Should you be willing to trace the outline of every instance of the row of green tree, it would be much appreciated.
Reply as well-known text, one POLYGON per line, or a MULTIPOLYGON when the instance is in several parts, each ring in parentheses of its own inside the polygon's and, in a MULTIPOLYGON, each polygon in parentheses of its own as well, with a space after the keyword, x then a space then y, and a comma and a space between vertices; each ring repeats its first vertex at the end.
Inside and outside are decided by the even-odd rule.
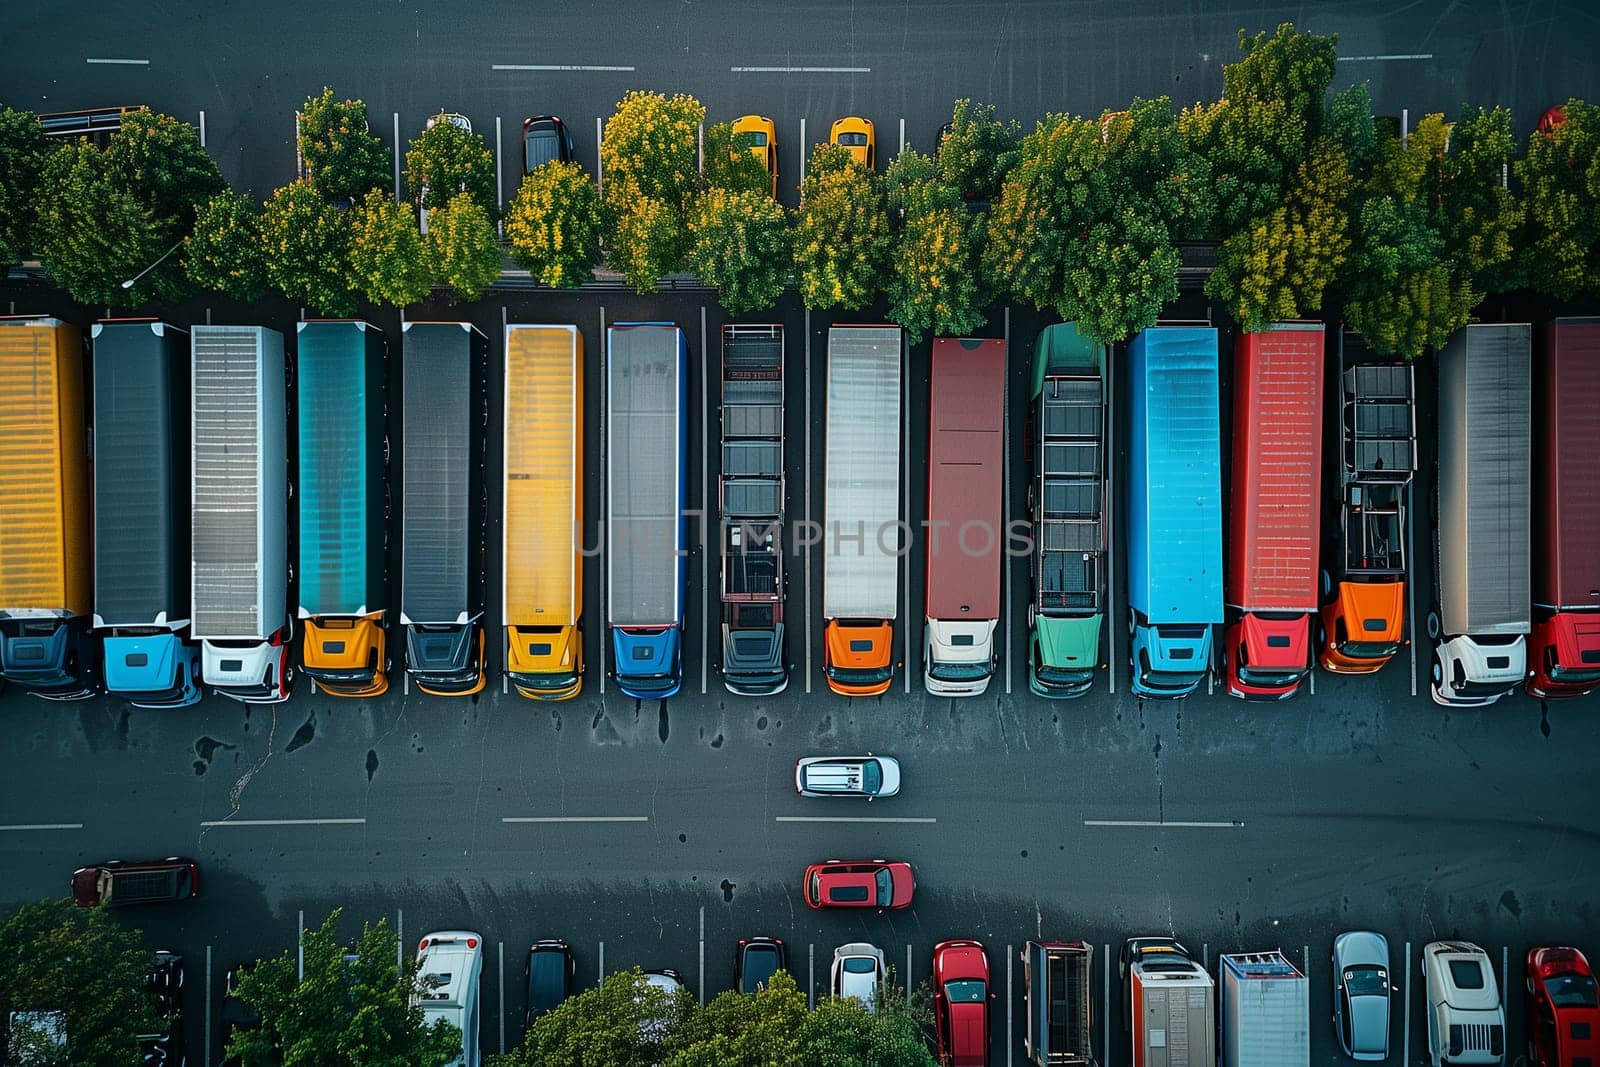
MULTIPOLYGON (((1052 113, 1025 136, 990 107, 957 101, 951 125, 931 157, 909 146, 878 176, 832 145, 810 151, 795 213, 771 199, 764 163, 726 123, 701 131, 706 109, 690 96, 629 92, 604 127, 599 188, 577 163, 549 162, 524 178, 502 220, 511 258, 553 288, 581 286, 602 261, 643 293, 669 273, 692 271, 714 286, 731 315, 769 308, 792 283, 808 308, 855 311, 885 296, 890 316, 917 336, 975 331, 995 299, 1020 300, 1078 322, 1096 340, 1119 341, 1151 324, 1176 297, 1181 244, 1214 241, 1219 256, 1205 289, 1246 330, 1335 308, 1374 348, 1413 357, 1456 331, 1488 294, 1530 289, 1562 300, 1600 295, 1600 106, 1569 100, 1556 122, 1519 143, 1507 108, 1470 109, 1452 122, 1430 114, 1409 131, 1373 115, 1365 83, 1331 95, 1338 39, 1281 26, 1275 34, 1240 35, 1241 58, 1226 67, 1223 98, 1177 111, 1165 96, 1090 118, 1052 113)), ((405 306, 441 284, 472 300, 499 275, 493 160, 481 137, 441 120, 420 134, 406 154, 407 205, 391 200, 387 149, 367 131, 364 105, 325 92, 302 111, 301 150, 308 176, 278 190, 260 207, 230 191, 187 125, 161 115, 133 115, 103 151, 84 142, 50 149, 31 114, 0 111, 0 265, 36 249, 53 276, 81 301, 125 306, 207 287, 250 301, 269 287, 321 313, 350 313, 358 300, 405 306), (124 292, 118 282, 177 242, 183 252, 124 292), (418 232, 416 206, 432 209, 427 235, 418 232)))
MULTIPOLYGON (((515 1050, 489 1060, 491 1067, 790 1067, 871 1063, 880 1067, 932 1067, 926 1036, 931 1018, 923 990, 910 1002, 891 990, 869 1011, 854 999, 823 999, 813 1011, 791 977, 781 973, 756 995, 725 991, 703 1006, 682 990, 671 996, 634 970, 611 974, 536 1020, 515 1050)), ((415 998, 419 965, 409 958, 397 969, 398 935, 385 921, 365 925, 352 946, 340 940, 338 910, 304 933, 300 954, 286 952, 242 969, 235 994, 259 1015, 259 1026, 232 1031, 222 1055, 246 1067, 438 1067, 460 1054, 461 1034, 443 1019, 428 1028, 415 998)), ((159 1030, 153 1001, 144 988, 151 957, 138 931, 125 928, 103 910, 78 908, 64 898, 20 906, 0 926, 7 951, 0 960, 0 1021, 17 1012, 61 1012, 67 1041, 65 1051, 44 1040, 25 1050, 30 1062, 112 1067, 139 1062, 139 1036, 159 1030)))

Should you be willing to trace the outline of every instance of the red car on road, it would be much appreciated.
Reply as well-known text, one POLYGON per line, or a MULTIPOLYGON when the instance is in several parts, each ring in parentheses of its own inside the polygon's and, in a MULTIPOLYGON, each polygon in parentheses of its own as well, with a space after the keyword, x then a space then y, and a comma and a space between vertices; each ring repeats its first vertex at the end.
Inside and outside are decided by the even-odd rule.
POLYGON ((914 890, 914 880, 910 864, 881 860, 851 861, 831 860, 807 867, 803 882, 803 896, 808 906, 814 909, 839 907, 852 908, 900 909, 910 907, 914 890))
POLYGON ((936 945, 933 952, 934 1010, 937 1054, 941 1067, 988 1067, 988 1040, 989 971, 985 953, 981 943, 971 940, 948 940, 936 945))
POLYGON ((1600 1005, 1597 1001, 1596 983, 1589 964, 1582 952, 1573 947, 1535 947, 1527 953, 1525 973, 1526 1020, 1528 1029, 1527 1061, 1530 1067, 1569 1067, 1600 1062, 1600 1005))

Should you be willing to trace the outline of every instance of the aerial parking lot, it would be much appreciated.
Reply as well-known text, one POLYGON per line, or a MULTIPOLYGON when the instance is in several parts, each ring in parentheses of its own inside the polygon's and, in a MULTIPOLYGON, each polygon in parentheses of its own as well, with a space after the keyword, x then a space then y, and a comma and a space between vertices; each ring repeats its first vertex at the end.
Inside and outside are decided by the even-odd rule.
MULTIPOLYGON (((1600 248, 1581 249, 1570 292, 1548 292, 1533 266, 1500 287, 1450 260, 1431 266, 1477 299, 1454 311, 1387 312, 1368 284, 1405 236, 1344 205, 1346 255, 1311 295, 1295 248, 1228 249, 1224 193, 1196 241, 1175 193, 1142 187, 1176 149, 1118 157, 1116 146, 1180 135, 1226 161, 1223 65, 1241 62, 1238 37, 1305 14, 1269 6, 1220 20, 1158 6, 789 11, 716 3, 638 17, 474 6, 439 26, 346 20, 308 41, 285 11, 82 21, 47 54, 17 47, 43 12, 10 14, 0 104, 76 125, 125 121, 136 103, 186 123, 256 226, 270 226, 279 194, 309 197, 304 217, 428 249, 431 285, 347 255, 348 305, 267 272, 251 296, 201 278, 198 237, 149 223, 149 254, 87 281, 56 254, 1 254, 0 395, 0 859, 7 909, 68 896, 160 951, 146 985, 163 1036, 139 1035, 147 1062, 221 1064, 252 963, 287 954, 304 983, 315 933, 331 910, 352 989, 363 922, 386 922, 407 998, 463 1031, 453 1064, 517 1052, 536 1019, 621 971, 696 1006, 790 973, 811 1017, 829 998, 909 1000, 932 1062, 1144 1064, 1155 1047, 1229 1064, 1578 1063, 1594 985, 1564 946, 1600 953, 1594 909, 1600 478, 1594 472, 1600 248), (649 114, 678 135, 689 199, 725 195, 784 234, 770 300, 694 259, 655 272, 631 256, 611 188, 666 203, 669 180, 612 154, 649 114), (1160 242, 1128 235, 1025 277, 993 248, 1032 264, 1017 186, 1062 166, 1068 142, 1097 159, 1091 196, 1165 205, 1160 242), (581 287, 552 286, 522 183, 559 170, 584 188, 563 218, 605 264, 581 287), (364 100, 375 189, 317 190, 339 168, 309 134, 322 85, 364 100), (955 236, 984 285, 920 307, 900 258, 918 224, 955 236), (854 246, 847 182, 873 190, 883 232, 877 282, 853 305, 818 298, 818 273, 847 292, 860 272, 805 248, 854 246), (1210 279, 1281 252, 1297 280, 1260 308, 1210 279), (498 268, 474 282, 452 253, 477 207, 498 268), (472 138, 458 194, 426 166, 428 144, 472 138), (666 97, 607 120, 633 88, 692 93, 701 112, 666 97), (1002 118, 972 137, 956 98, 993 103, 1002 118), (1094 115, 1039 141, 1019 139, 1052 113, 1094 115), (972 150, 968 186, 935 188, 951 158, 972 150), (1099 275, 1125 278, 1129 299, 1097 305, 1099 275), (1171 115, 1117 109, 1167 94, 1171 115), (1137 288, 1169 266, 1172 292, 1137 288)), ((1334 4, 1297 29, 1340 37, 1324 63, 1329 100, 1365 81, 1372 142, 1340 141, 1342 186, 1392 207, 1415 159, 1502 158, 1467 110, 1502 105, 1513 141, 1482 189, 1519 198, 1504 247, 1535 238, 1540 137, 1564 145, 1600 87, 1586 62, 1600 35, 1582 10, 1464 11, 1430 4, 1393 12, 1334 4)), ((1339 128, 1334 111, 1271 196, 1298 211, 1339 128)), ((76 1008, 0 996, 9 1026, 53 1034, 76 1008)), ((1397 218, 1442 211, 1469 170, 1418 162, 1432 183, 1397 218)), ((685 208, 685 248, 722 230, 685 208)), ((1448 218, 1410 247, 1454 247, 1448 218)), ((640 1042, 665 1040, 667 1015, 640 1019, 640 1042)))

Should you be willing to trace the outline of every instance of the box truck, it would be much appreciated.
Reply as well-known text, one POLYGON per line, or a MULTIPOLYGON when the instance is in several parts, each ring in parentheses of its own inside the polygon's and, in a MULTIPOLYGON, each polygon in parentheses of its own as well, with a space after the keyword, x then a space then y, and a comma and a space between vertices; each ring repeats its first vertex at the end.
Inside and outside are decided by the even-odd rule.
POLYGON ((1130 1041, 1130 1067, 1207 1067, 1216 1061, 1216 1023, 1215 984, 1206 969, 1175 939, 1157 936, 1127 939, 1119 956, 1119 973, 1123 981, 1124 1027, 1130 1041))
POLYGON ((1092 1043, 1093 1011, 1093 947, 1082 941, 1028 941, 1020 953, 1026 1002, 1026 1028, 1023 1041, 1028 1064, 1041 1067, 1095 1067, 1092 1043))
POLYGON ((188 568, 190 559, 189 337, 186 332, 158 320, 106 320, 92 326, 93 400, 96 455, 93 462, 94 582, 93 625, 101 647, 102 676, 107 693, 146 708, 182 707, 198 702, 203 695, 200 649, 188 637, 190 624, 188 568))
POLYGON ((1527 636, 1530 631, 1530 574, 1531 326, 1527 324, 1475 324, 1459 329, 1438 355, 1437 540, 1435 606, 1427 616, 1427 634, 1435 643, 1431 692, 1438 704, 1478 708, 1492 704, 1524 681, 1527 636))
POLYGON ((845 696, 877 696, 887 691, 894 677, 894 625, 898 612, 899 509, 901 441, 901 328, 888 325, 832 326, 829 331, 826 395, 824 519, 822 537, 823 558, 824 674, 831 690, 845 696))
POLYGON ((924 686, 931 695, 955 697, 980 695, 985 692, 998 662, 996 633, 1000 614, 1001 575, 1005 535, 1003 524, 1006 344, 1000 339, 942 338, 932 341, 930 381, 924 648, 924 686))
POLYGON ((1224 955, 1219 957, 1221 1067, 1310 1067, 1309 1015, 1309 991, 1306 977, 1279 951, 1224 955))
POLYGON ((288 606, 288 538, 285 351, 281 335, 265 327, 197 325, 191 331, 191 453, 192 459, 190 596, 193 613, 193 636, 202 642, 202 678, 220 694, 249 703, 277 703, 289 698, 293 674, 290 656, 293 628, 288 606))

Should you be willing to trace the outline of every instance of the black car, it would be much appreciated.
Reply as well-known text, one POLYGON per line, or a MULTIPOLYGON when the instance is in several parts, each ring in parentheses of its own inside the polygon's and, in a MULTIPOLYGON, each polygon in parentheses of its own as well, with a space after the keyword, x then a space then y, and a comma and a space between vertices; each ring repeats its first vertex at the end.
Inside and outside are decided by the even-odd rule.
MULTIPOLYGON (((235 1032, 259 1029, 262 1021, 259 1012, 238 997, 237 992, 240 977, 254 965, 245 963, 228 969, 224 979, 224 996, 221 1008, 221 1048, 225 1051, 230 1040, 235 1032)), ((236 1064, 238 1060, 223 1058, 223 1064, 236 1064)))
POLYGON ((557 939, 537 941, 530 948, 525 973, 528 1003, 526 1022, 530 1027, 538 1016, 554 1009, 573 993, 575 976, 575 960, 567 942, 557 939))
POLYGON ((535 116, 524 120, 523 129, 524 173, 529 173, 545 163, 553 161, 571 162, 576 157, 570 133, 562 120, 554 116, 535 116))
POLYGON ((181 1067, 185 1065, 182 1006, 182 993, 185 977, 182 957, 167 950, 156 950, 151 970, 146 974, 146 987, 155 1005, 160 1027, 156 1032, 139 1036, 143 1063, 152 1067, 181 1067))
POLYGON ((785 947, 781 940, 768 937, 743 938, 738 941, 735 961, 736 989, 742 993, 755 993, 769 981, 776 972, 786 969, 785 947))

